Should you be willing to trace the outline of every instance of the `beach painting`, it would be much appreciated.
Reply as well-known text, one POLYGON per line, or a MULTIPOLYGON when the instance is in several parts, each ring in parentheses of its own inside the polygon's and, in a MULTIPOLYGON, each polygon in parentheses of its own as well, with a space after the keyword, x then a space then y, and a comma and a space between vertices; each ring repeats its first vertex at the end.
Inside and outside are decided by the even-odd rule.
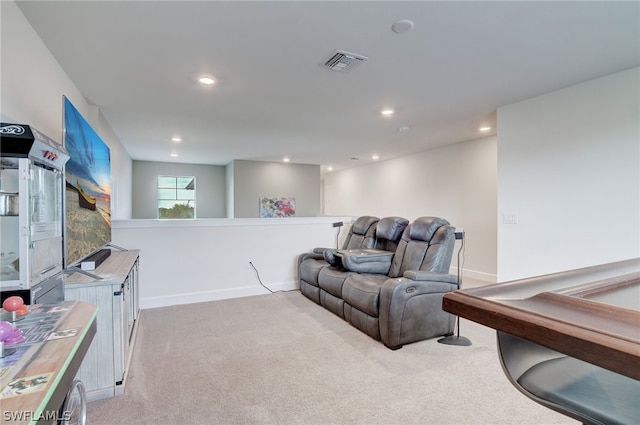
POLYGON ((73 265, 111 241, 111 184, 110 149, 65 96, 64 101, 64 145, 70 156, 65 168, 65 232, 64 236, 65 246, 65 268, 73 265))
POLYGON ((259 218, 284 217, 291 217, 295 216, 295 197, 259 197, 259 218))

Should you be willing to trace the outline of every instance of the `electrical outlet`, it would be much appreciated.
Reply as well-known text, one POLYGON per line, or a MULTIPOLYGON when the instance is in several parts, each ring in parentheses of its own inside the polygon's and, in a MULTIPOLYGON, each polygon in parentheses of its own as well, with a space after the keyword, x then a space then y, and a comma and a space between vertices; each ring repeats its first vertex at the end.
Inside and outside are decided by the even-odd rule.
POLYGON ((518 224, 518 215, 515 213, 503 213, 503 218, 502 220, 503 224, 518 224))

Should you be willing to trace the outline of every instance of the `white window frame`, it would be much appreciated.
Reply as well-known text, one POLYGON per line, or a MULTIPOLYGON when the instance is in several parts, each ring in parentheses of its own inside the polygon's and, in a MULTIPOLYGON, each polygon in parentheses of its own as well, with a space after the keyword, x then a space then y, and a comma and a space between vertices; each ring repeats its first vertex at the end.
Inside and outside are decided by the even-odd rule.
POLYGON ((186 220, 196 219, 197 216, 196 211, 196 176, 157 175, 156 194, 156 204, 157 218, 163 220, 188 219, 186 220), (161 217, 160 212, 161 208, 171 209, 177 205, 190 205, 191 203, 193 207, 193 217, 161 217), (175 184, 171 186, 161 186, 163 180, 174 179, 175 184), (188 181, 190 182, 183 188, 179 187, 179 180, 188 181), (167 204, 167 201, 174 202, 172 207, 161 206, 161 203, 167 204), (184 191, 193 191, 193 195, 189 197, 180 196, 189 193, 184 191), (174 196, 169 195, 171 191, 175 191, 174 196))

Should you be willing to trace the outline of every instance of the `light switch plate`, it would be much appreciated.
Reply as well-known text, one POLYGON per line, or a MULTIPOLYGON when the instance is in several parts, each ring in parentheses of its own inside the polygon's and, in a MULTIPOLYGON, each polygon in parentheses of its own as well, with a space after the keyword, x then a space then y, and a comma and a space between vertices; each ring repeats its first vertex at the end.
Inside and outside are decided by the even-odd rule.
POLYGON ((503 224, 518 224, 518 215, 515 213, 503 213, 503 221, 502 219, 503 224))

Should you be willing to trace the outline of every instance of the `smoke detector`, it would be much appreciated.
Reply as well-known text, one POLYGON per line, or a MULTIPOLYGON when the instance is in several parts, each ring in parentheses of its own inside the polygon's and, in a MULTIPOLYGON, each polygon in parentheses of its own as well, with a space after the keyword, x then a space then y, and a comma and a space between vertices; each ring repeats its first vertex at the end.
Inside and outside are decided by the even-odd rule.
POLYGON ((343 72, 348 72, 357 66, 362 62, 368 59, 363 56, 339 50, 335 50, 331 55, 324 63, 324 67, 334 71, 343 72))

